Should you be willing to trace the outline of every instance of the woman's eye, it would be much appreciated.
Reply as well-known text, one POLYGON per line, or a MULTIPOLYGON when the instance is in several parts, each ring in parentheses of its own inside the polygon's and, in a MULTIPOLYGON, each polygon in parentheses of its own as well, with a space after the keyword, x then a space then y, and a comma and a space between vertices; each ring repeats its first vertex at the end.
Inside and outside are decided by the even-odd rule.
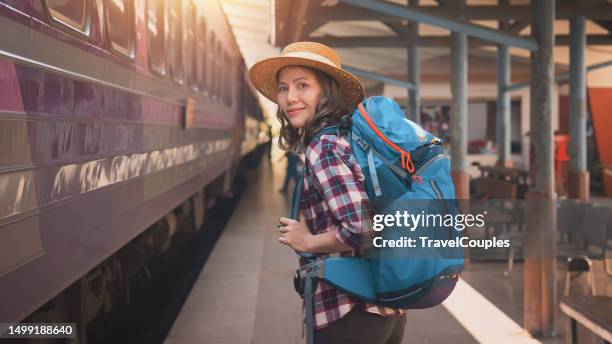
POLYGON ((298 86, 299 89, 302 89, 307 87, 309 86, 305 83, 299 83, 298 86))
POLYGON ((282 93, 280 92, 285 92, 287 91, 287 87, 283 86, 279 87, 278 86, 277 92, 282 93))

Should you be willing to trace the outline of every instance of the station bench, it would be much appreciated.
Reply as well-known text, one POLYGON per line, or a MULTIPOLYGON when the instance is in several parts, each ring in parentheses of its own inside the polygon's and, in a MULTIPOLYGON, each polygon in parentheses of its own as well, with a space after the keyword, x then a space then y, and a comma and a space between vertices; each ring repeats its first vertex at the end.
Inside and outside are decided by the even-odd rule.
POLYGON ((578 322, 600 337, 604 339, 605 343, 612 343, 612 297, 606 296, 568 296, 561 299, 560 308, 571 320, 571 336, 573 344, 577 344, 577 324, 578 322))
POLYGON ((485 196, 492 199, 523 199, 528 188, 527 180, 528 178, 528 172, 516 169, 496 166, 478 166, 481 175, 474 180, 477 195, 485 196))

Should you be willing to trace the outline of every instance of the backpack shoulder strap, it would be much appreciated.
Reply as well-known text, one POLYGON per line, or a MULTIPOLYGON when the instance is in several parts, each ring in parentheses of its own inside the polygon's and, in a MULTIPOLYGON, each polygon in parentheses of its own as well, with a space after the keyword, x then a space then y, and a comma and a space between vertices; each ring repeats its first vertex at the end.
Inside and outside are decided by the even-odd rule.
POLYGON ((312 140, 319 139, 320 139, 321 136, 326 135, 335 134, 339 136, 340 136, 340 130, 339 132, 340 127, 335 125, 333 126, 329 126, 322 129, 316 134, 313 136, 312 140))
MULTIPOLYGON (((307 344, 312 344, 314 339, 314 314, 313 295, 316 288, 316 276, 305 276, 304 301, 304 325, 307 331, 306 338, 307 344)), ((303 179, 308 165, 305 163, 295 188, 292 199, 291 218, 298 220, 299 205, 303 190, 303 179)), ((329 126, 322 129, 316 134, 313 136, 312 140, 318 140, 323 135, 335 134, 339 136, 341 135, 340 128, 339 126, 329 126)), ((316 254, 296 251, 299 256, 309 259, 313 265, 316 254)))

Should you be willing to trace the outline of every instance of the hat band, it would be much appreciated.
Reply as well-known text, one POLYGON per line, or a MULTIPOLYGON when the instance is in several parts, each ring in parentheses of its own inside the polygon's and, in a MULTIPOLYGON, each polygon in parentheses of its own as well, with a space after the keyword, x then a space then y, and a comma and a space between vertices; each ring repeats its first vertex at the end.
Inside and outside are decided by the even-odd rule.
POLYGON ((335 66, 337 65, 332 61, 321 55, 309 52, 299 51, 294 51, 283 55, 283 57, 295 57, 308 59, 323 63, 332 66, 336 68, 340 68, 339 66, 335 66))

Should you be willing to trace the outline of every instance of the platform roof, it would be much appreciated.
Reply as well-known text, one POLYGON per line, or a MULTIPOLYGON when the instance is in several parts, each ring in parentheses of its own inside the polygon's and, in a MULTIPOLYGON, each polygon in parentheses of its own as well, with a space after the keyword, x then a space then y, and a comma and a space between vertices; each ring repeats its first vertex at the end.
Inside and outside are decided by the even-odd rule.
MULTIPOLYGON (((289 43, 300 40, 318 41, 334 47, 338 52, 344 65, 353 67, 405 81, 407 74, 407 45, 413 41, 406 30, 410 21, 338 0, 221 0, 248 66, 261 59, 279 54, 280 48, 289 43)), ((557 45, 553 51, 557 72, 567 71, 569 62, 569 18, 580 12, 587 17, 586 30, 589 40, 586 55, 586 64, 590 65, 612 60, 612 1, 574 1, 558 1, 555 28, 557 45)), ((464 9, 457 9, 446 5, 447 1, 420 0, 418 9, 433 16, 455 20, 461 15, 477 28, 482 27, 497 30, 498 20, 509 20, 510 35, 526 39, 530 38, 529 15, 529 0, 510 0, 508 5, 497 5, 497 0, 468 0, 464 9)), ((419 40, 421 60, 421 83, 446 82, 449 78, 449 29, 426 24, 419 24, 419 40)), ((468 71, 470 83, 495 83, 496 73, 496 44, 470 36, 469 41, 468 71)), ((529 76, 529 50, 514 47, 510 49, 512 57, 512 82, 528 81, 529 76)), ((612 68, 608 68, 589 80, 589 84, 600 83, 612 85, 612 68)), ((374 90, 382 88, 380 82, 362 78, 367 88, 374 90)), ((389 0, 377 2, 404 7, 408 0, 389 0)))

